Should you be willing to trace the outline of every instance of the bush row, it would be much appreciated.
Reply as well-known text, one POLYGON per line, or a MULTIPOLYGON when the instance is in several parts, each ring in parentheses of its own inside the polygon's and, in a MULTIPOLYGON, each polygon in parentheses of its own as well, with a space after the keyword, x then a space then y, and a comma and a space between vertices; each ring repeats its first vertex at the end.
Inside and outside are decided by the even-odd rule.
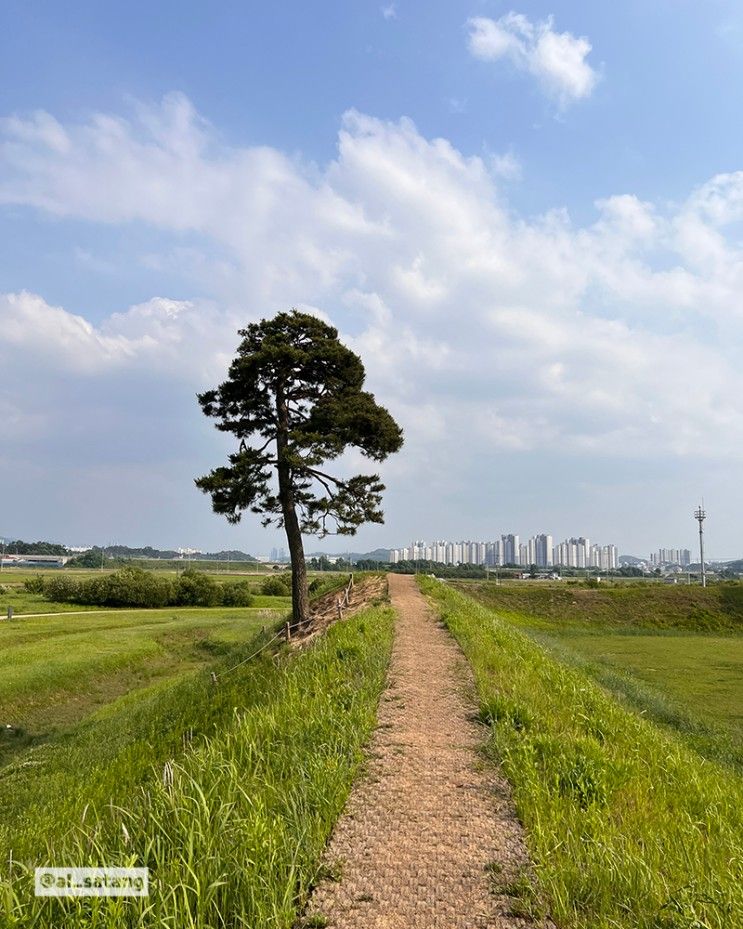
POLYGON ((99 606, 153 608, 171 606, 219 606, 244 607, 252 605, 253 599, 248 581, 220 584, 206 574, 193 570, 187 570, 175 578, 155 574, 136 567, 128 566, 115 572, 88 579, 79 579, 62 576, 32 578, 25 583, 26 590, 43 595, 48 601, 99 606))

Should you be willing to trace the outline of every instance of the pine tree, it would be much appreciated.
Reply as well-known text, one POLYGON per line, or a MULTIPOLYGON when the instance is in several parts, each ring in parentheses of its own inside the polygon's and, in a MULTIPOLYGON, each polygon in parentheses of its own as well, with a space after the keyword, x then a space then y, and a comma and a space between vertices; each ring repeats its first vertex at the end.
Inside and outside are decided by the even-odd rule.
POLYGON ((309 598, 302 535, 352 534, 365 522, 382 523, 381 497, 384 487, 377 474, 339 478, 325 471, 326 463, 340 457, 347 448, 358 448, 364 456, 378 462, 402 448, 402 431, 388 411, 363 389, 365 373, 361 359, 339 341, 337 330, 316 317, 294 310, 250 325, 238 334, 243 338, 224 384, 197 397, 204 414, 217 420, 216 429, 233 434, 239 441, 238 449, 228 456, 229 465, 218 467, 195 481, 198 488, 211 495, 214 512, 225 515, 230 523, 239 523, 244 510, 261 516, 263 525, 283 525, 292 561, 293 622, 304 625, 309 622, 309 598))

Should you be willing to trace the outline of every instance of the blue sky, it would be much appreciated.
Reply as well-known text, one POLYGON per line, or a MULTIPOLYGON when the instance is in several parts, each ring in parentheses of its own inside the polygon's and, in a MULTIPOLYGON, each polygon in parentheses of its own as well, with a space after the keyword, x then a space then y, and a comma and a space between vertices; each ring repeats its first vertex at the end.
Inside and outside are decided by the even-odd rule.
POLYGON ((6 372, 0 403, 7 432, 0 457, 2 486, 18 488, 4 504, 0 532, 86 541, 270 548, 279 538, 247 521, 235 530, 222 524, 188 482, 226 451, 192 404, 195 391, 219 379, 240 324, 288 305, 304 305, 330 318, 366 360, 371 386, 403 423, 409 440, 399 460, 386 466, 388 526, 361 531, 358 548, 402 544, 412 536, 489 537, 504 531, 582 533, 639 553, 661 545, 692 545, 692 504, 706 494, 712 555, 737 555, 743 498, 737 478, 743 446, 739 366, 741 267, 743 12, 738 2, 663 0, 653 3, 286 3, 11 3, 0 11, 0 359, 6 372))

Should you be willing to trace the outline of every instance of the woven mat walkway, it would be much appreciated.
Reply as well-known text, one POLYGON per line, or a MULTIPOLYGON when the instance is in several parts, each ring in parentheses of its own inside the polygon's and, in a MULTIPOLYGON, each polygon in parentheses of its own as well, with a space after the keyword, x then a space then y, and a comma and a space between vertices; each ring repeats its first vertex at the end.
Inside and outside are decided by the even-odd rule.
POLYGON ((477 749, 484 737, 483 728, 471 720, 475 709, 465 694, 472 677, 456 644, 430 611, 413 577, 389 574, 390 596, 399 615, 388 686, 380 705, 378 726, 371 743, 367 772, 355 786, 325 854, 327 873, 334 875, 317 886, 307 911, 310 925, 315 914, 325 916, 329 929, 496 929, 532 926, 532 922, 510 915, 511 899, 494 891, 493 872, 501 885, 518 874, 526 859, 520 827, 510 802, 508 785, 498 773, 478 760, 477 749))

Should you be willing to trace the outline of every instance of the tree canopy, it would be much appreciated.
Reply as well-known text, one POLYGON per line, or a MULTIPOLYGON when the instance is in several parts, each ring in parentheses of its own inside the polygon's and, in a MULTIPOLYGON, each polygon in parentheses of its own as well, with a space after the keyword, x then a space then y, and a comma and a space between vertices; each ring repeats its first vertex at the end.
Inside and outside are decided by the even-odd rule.
MULTIPOLYGON (((382 522, 381 498, 384 487, 376 473, 342 477, 327 472, 326 463, 337 459, 349 448, 356 448, 366 457, 379 463, 403 445, 402 431, 388 411, 364 388, 365 372, 361 359, 339 341, 337 329, 312 315, 294 310, 250 325, 238 333, 243 337, 224 383, 198 396, 204 414, 215 419, 218 430, 234 434, 239 447, 228 456, 228 463, 195 480, 198 487, 211 496, 214 511, 236 524, 246 510, 260 516, 265 527, 272 524, 285 528, 292 561, 293 579, 307 589, 301 534, 353 534, 364 522, 382 522)), ((295 585, 295 619, 298 592, 295 585)))

